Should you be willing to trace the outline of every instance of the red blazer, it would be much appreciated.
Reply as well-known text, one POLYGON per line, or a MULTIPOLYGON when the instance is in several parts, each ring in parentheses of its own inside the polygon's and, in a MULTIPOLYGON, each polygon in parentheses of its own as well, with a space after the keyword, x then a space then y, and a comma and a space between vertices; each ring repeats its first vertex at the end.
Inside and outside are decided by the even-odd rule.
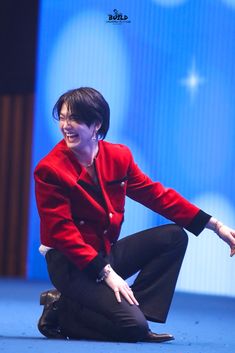
POLYGON ((99 152, 95 163, 100 189, 94 185, 85 168, 80 165, 72 151, 68 149, 64 140, 61 140, 49 154, 40 161, 35 170, 36 198, 41 223, 40 227, 41 241, 43 245, 57 249, 66 255, 81 270, 87 267, 93 260, 100 269, 107 263, 102 260, 97 261, 99 257, 98 253, 102 250, 108 253, 113 243, 118 239, 122 223, 124 219, 124 207, 126 195, 176 223, 199 235, 210 217, 186 200, 171 188, 165 188, 160 182, 154 182, 140 170, 134 161, 130 150, 124 145, 110 143, 103 141, 99 141, 99 152))

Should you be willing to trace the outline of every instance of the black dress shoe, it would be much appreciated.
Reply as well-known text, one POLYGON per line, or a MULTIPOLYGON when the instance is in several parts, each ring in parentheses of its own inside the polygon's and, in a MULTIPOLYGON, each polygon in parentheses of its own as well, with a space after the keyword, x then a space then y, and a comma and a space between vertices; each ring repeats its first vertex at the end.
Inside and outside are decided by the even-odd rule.
POLYGON ((160 334, 155 333, 151 331, 149 331, 148 335, 143 341, 143 342, 156 343, 160 343, 168 341, 174 340, 174 336, 173 335, 164 333, 160 334))
POLYGON ((60 293, 56 290, 50 290, 45 292, 41 293, 40 298, 40 305, 44 305, 44 306, 43 312, 38 322, 38 328, 42 335, 43 335, 48 338, 60 339, 64 339, 66 338, 61 332, 61 330, 58 324, 58 308, 57 304, 60 297, 60 293))

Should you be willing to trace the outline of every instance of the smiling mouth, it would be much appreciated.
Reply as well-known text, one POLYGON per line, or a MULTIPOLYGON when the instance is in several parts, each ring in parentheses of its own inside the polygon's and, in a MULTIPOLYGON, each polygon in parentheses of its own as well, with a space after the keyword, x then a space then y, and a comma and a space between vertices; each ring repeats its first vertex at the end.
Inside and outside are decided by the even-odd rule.
POLYGON ((70 142, 72 142, 79 137, 78 136, 77 134, 69 133, 65 133, 65 135, 66 139, 70 142))

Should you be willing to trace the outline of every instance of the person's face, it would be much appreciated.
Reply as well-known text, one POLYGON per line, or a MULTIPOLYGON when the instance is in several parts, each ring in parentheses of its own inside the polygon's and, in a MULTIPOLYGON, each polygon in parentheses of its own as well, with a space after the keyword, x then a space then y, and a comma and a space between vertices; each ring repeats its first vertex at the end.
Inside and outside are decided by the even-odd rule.
POLYGON ((77 115, 75 121, 74 116, 68 109, 66 104, 63 104, 60 112, 59 119, 60 117, 59 123, 60 129, 63 135, 68 148, 73 149, 78 151, 84 149, 93 142, 93 136, 95 136, 96 132, 100 126, 97 126, 101 124, 94 123, 89 127, 83 122, 79 122, 77 115))

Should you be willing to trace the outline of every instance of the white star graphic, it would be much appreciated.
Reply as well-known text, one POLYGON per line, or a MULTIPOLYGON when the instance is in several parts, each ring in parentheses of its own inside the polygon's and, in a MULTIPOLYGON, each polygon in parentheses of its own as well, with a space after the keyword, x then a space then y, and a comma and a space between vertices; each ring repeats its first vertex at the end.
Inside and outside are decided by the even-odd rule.
POLYGON ((195 61, 193 59, 193 62, 189 71, 188 70, 188 75, 184 78, 180 80, 181 85, 185 86, 192 98, 194 97, 198 90, 199 86, 205 83, 205 79, 199 75, 199 74, 196 69, 195 65, 195 61))

